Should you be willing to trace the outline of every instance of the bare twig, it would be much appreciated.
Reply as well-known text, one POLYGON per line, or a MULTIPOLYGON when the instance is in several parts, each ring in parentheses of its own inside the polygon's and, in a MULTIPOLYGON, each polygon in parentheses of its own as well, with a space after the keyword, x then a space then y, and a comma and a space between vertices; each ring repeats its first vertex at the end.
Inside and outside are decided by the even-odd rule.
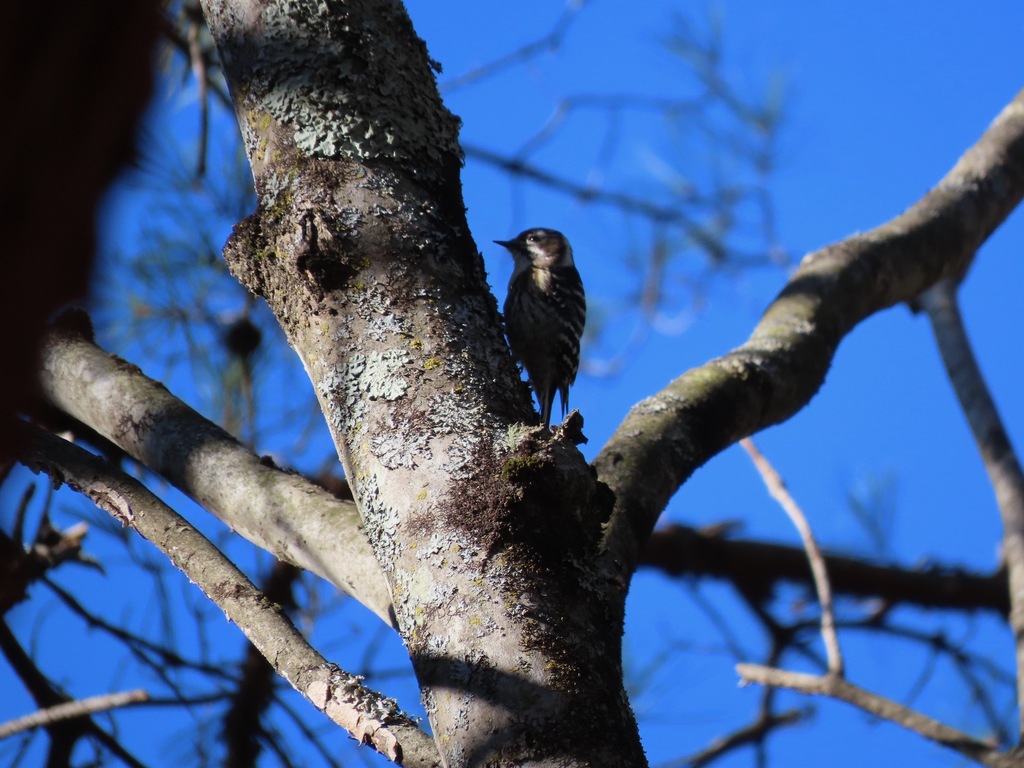
POLYGON ((125 525, 130 526, 154 544, 216 603, 291 685, 319 709, 361 743, 369 743, 384 756, 403 765, 437 766, 437 752, 430 738, 399 710, 395 702, 361 685, 360 679, 327 662, 301 635, 278 605, 271 603, 208 539, 138 482, 75 445, 40 430, 34 430, 28 465, 83 493, 125 525))
POLYGON ((473 69, 440 85, 441 93, 450 92, 492 75, 514 64, 525 61, 546 50, 555 50, 559 47, 576 15, 581 11, 587 0, 573 0, 559 17, 552 29, 543 36, 486 64, 473 69))
POLYGON ((101 631, 126 647, 132 656, 171 686, 169 679, 169 672, 177 667, 195 671, 214 680, 234 683, 236 679, 232 669, 221 664, 209 663, 187 658, 172 648, 161 645, 102 618, 90 611, 73 595, 52 580, 44 577, 43 582, 72 614, 80 618, 88 628, 101 631))
POLYGON ((738 664, 736 668, 744 682, 785 688, 811 695, 820 695, 843 701, 885 720, 892 722, 951 749, 969 758, 992 768, 1020 768, 1022 763, 1019 757, 999 750, 960 731, 896 702, 863 689, 836 675, 819 676, 786 671, 752 664, 738 664))
POLYGON ((681 760, 672 762, 662 768, 701 768, 737 748, 760 742, 772 731, 778 728, 797 724, 811 716, 812 712, 807 709, 790 709, 782 712, 762 711, 753 722, 713 741, 708 747, 681 760))
POLYGON ((101 695, 73 701, 40 710, 31 714, 0 724, 0 739, 28 730, 53 724, 57 722, 81 717, 99 712, 147 701, 149 697, 145 690, 137 689, 131 691, 101 695))
MULTIPOLYGON (((97 725, 90 716, 85 714, 75 718, 48 721, 41 723, 50 737, 47 765, 70 765, 72 753, 78 740, 83 737, 89 737, 130 768, 146 768, 143 764, 127 751, 118 740, 97 725)), ((46 709, 70 703, 69 697, 58 689, 42 672, 22 646, 4 621, 0 618, 0 652, 14 671, 39 708, 46 709)))
MULTIPOLYGON (((1000 712, 996 700, 1005 689, 1014 690, 1016 681, 1014 673, 999 666, 988 654, 969 651, 964 644, 952 640, 941 630, 928 631, 915 626, 895 623, 884 609, 860 619, 850 620, 839 619, 836 626, 845 633, 863 632, 874 637, 885 636, 909 641, 924 646, 925 656, 919 673, 902 700, 905 705, 911 706, 934 675, 939 659, 945 659, 960 677, 969 693, 966 702, 977 707, 985 721, 988 735, 985 739, 995 745, 1010 745, 1016 737, 1007 727, 1008 713, 1000 712)), ((802 621, 790 626, 794 639, 819 628, 818 622, 802 621)), ((761 662, 767 666, 777 666, 777 659, 761 662)))
POLYGON ((938 283, 920 296, 920 302, 927 312, 948 375, 969 424, 994 490, 1003 526, 1002 553, 1008 575, 1010 600, 1009 621, 1015 636, 1017 668, 1017 695, 1020 737, 1024 740, 1024 474, 1007 432, 972 351, 958 306, 956 281, 946 279, 938 283))
MULTIPOLYGON (((223 107, 233 110, 233 104, 225 86, 211 78, 215 62, 210 60, 216 56, 212 41, 208 45, 204 45, 201 50, 204 58, 203 69, 207 89, 216 97, 223 107)), ((161 32, 166 41, 188 59, 190 67, 192 66, 192 49, 187 32, 183 33, 178 27, 175 21, 161 15, 161 32)), ((187 25, 187 21, 182 21, 182 26, 187 25)))
POLYGON ((36 487, 34 484, 29 484, 23 492, 19 503, 16 509, 13 529, 10 537, 20 546, 23 541, 24 533, 25 520, 29 507, 31 501, 35 493, 36 487))
MULTIPOLYGON (((16 537, 10 537, 0 530, 0 615, 4 614, 17 603, 24 599, 29 585, 39 579, 43 578, 48 571, 68 561, 92 564, 82 553, 82 542, 88 530, 86 523, 79 523, 64 531, 59 530, 50 523, 48 514, 44 511, 34 540, 27 550, 23 547, 20 537, 23 533, 21 520, 16 521, 16 537)), ((22 506, 18 513, 20 518, 32 494, 26 493, 22 499, 22 506)))
MULTIPOLYGON (((718 260, 722 259, 723 245, 719 236, 695 221, 688 212, 677 204, 661 205, 628 193, 606 190, 594 185, 581 183, 559 176, 517 157, 505 156, 482 147, 464 144, 463 148, 467 157, 489 164, 511 175, 529 180, 568 195, 581 202, 608 205, 625 213, 637 215, 657 224, 667 224, 679 227, 692 242, 706 253, 715 255, 718 260)), ((758 256, 750 254, 737 254, 735 258, 757 259, 763 263, 769 263, 773 260, 768 256, 758 256)), ((686 202, 698 202, 694 199, 686 202)))
POLYGON ((745 438, 739 442, 750 457, 766 485, 770 494, 783 508, 800 534, 812 571, 821 609, 821 631, 827 654, 829 673, 840 676, 844 675, 844 666, 836 632, 831 590, 826 565, 820 549, 814 537, 806 517, 787 489, 783 480, 763 454, 759 451, 750 438, 745 438))

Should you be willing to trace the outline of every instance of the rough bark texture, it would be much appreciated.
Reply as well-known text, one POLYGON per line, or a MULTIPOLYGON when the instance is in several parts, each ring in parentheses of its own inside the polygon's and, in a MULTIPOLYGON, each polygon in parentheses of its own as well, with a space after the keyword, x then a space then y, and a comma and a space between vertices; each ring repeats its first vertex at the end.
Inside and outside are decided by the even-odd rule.
POLYGON ((255 179, 260 209, 237 227, 224 252, 232 272, 272 308, 314 384, 364 521, 367 536, 390 586, 397 623, 413 660, 440 753, 448 765, 643 765, 644 757, 622 686, 620 655, 622 602, 606 603, 607 588, 593 565, 604 501, 593 475, 570 440, 550 439, 522 428, 536 419, 503 340, 498 313, 463 215, 457 121, 439 101, 426 52, 399 2, 304 3, 210 2, 203 6, 224 63, 255 179))
POLYGON ((390 597, 362 531, 354 505, 338 499, 299 476, 283 471, 249 451, 221 428, 201 416, 136 367, 97 348, 82 330, 67 323, 44 338, 40 357, 39 384, 48 402, 91 428, 96 433, 164 477, 245 538, 286 561, 320 575, 388 621, 392 621, 390 597))

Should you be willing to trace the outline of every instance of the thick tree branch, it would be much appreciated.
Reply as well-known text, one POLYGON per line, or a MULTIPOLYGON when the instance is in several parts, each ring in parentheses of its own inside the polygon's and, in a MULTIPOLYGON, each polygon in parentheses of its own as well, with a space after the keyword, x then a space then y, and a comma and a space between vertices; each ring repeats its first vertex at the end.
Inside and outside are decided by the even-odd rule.
POLYGON ((807 256, 743 346, 681 376, 660 392, 634 406, 594 462, 600 478, 614 491, 618 504, 605 536, 609 566, 625 589, 645 543, 671 495, 704 462, 739 439, 792 416, 812 398, 823 381, 840 340, 862 320, 880 310, 911 299, 943 277, 956 277, 965 271, 978 248, 1024 197, 1024 95, 1022 91, 935 188, 903 214, 875 230, 851 237, 807 256))
POLYGON ((751 682, 794 690, 807 694, 825 696, 846 702, 871 714, 899 725, 958 752, 964 756, 993 768, 1021 768, 1024 762, 1019 756, 1001 751, 962 732, 946 725, 910 708, 861 688, 835 675, 818 676, 781 670, 752 664, 739 664, 736 668, 745 683, 751 682))
POLYGON ((35 429, 27 465, 80 492, 155 545, 235 623, 273 666, 299 693, 361 743, 371 744, 380 754, 403 765, 431 767, 439 764, 432 740, 390 700, 362 686, 358 678, 327 662, 306 640, 278 606, 272 603, 203 535, 137 481, 75 445, 47 433, 35 429))
POLYGON ((75 331, 63 328, 50 331, 43 345, 40 364, 40 380, 45 397, 58 408, 82 422, 161 475, 249 541, 282 559, 320 575, 391 623, 390 600, 383 577, 366 540, 354 503, 338 499, 297 475, 280 470, 247 449, 225 431, 200 415, 133 366, 101 349, 75 331))
MULTIPOLYGON (((241 675, 237 688, 231 696, 231 705, 224 716, 223 737, 226 753, 222 768, 246 768, 257 764, 267 730, 264 720, 266 713, 273 701, 275 681, 274 669, 263 655, 252 644, 246 643, 244 659, 240 665, 241 675)), ((276 561, 260 587, 266 599, 290 612, 295 608, 294 586, 302 571, 287 563, 276 561)))
POLYGON ((1008 575, 1010 602, 1009 620, 1015 636, 1017 671, 1017 693, 1019 720, 1019 736, 1024 742, 1024 473, 974 355, 958 306, 956 281, 945 279, 921 295, 920 302, 928 314, 945 367, 974 437, 994 490, 1003 526, 1002 553, 1008 575))
MULTIPOLYGON (((657 568, 671 576, 707 576, 729 580, 755 599, 769 599, 774 586, 783 581, 801 584, 813 589, 813 579, 804 551, 798 547, 744 539, 728 539, 717 531, 705 531, 686 526, 675 525, 656 530, 650 537, 639 565, 657 568)), ((983 575, 932 565, 918 570, 869 562, 864 559, 826 553, 824 557, 833 590, 836 594, 863 599, 877 599, 894 604, 907 604, 936 609, 971 611, 986 610, 1005 615, 1010 608, 1005 574, 1001 571, 983 575)))

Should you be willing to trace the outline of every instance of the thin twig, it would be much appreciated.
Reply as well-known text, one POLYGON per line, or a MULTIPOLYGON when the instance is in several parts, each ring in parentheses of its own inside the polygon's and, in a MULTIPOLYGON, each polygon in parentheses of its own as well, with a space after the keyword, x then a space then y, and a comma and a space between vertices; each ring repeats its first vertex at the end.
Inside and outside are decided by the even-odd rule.
MULTIPOLYGON (((643 198, 623 192, 604 190, 596 186, 577 182, 554 174, 517 157, 510 157, 479 146, 464 143, 463 147, 466 157, 489 164, 511 175, 526 179, 566 194, 584 203, 594 203, 611 206, 625 213, 638 215, 656 224, 667 224, 679 227, 689 239, 706 253, 715 255, 717 261, 722 261, 723 244, 718 236, 694 220, 688 211, 678 205, 660 205, 643 198)), ((755 260, 759 263, 771 263, 771 256, 737 252, 733 258, 755 260)))
POLYGON ((1003 526, 1002 554, 1008 574, 1010 601, 1009 621, 1015 637, 1017 668, 1017 697, 1019 717, 1019 735, 1024 741, 1024 473, 974 355, 958 306, 956 282, 947 278, 921 294, 919 301, 929 316, 936 341, 950 380, 969 424, 994 490, 1003 526))
POLYGON ((42 581, 71 613, 81 619, 90 630, 98 630, 107 634, 122 645, 142 664, 148 667, 167 682, 169 671, 176 668, 183 668, 229 684, 234 683, 237 677, 232 669, 216 663, 206 663, 185 657, 172 648, 166 647, 127 630, 92 613, 73 595, 48 577, 43 577, 42 581))
POLYGON ((821 609, 821 631, 827 654, 829 673, 839 676, 844 675, 844 664, 835 627, 831 588, 823 555, 814 537, 806 517, 787 489, 783 480, 763 454, 758 450, 750 438, 745 438, 739 442, 747 452, 762 478, 771 496, 779 503, 790 518, 800 534, 812 571, 821 609))
MULTIPOLYGON (((187 36, 180 31, 174 21, 162 16, 161 21, 161 33, 168 43, 189 59, 190 67, 192 53, 190 43, 187 36)), ((226 109, 233 110, 233 102, 226 88, 220 83, 213 80, 211 76, 206 76, 206 85, 209 90, 226 109)), ((214 55, 212 44, 203 50, 203 54, 206 59, 204 65, 207 75, 212 74, 212 70, 216 65, 208 59, 214 55)))
POLYGON ((201 13, 197 8, 193 11, 187 13, 187 31, 188 55, 198 89, 198 102, 200 115, 199 140, 196 174, 196 180, 203 178, 206 171, 210 108, 208 93, 210 75, 206 66, 206 60, 201 41, 201 36, 204 23, 201 13))
POLYGON ((812 712, 806 709, 791 709, 781 712, 762 711, 753 722, 731 733, 716 739, 706 748, 681 760, 670 763, 662 768, 700 768, 707 765, 735 749, 751 744, 761 743, 770 732, 783 726, 791 726, 797 724, 811 716, 812 712))
MULTIPOLYGON (((147 768, 125 749, 118 740, 97 725, 90 716, 84 715, 73 719, 66 719, 42 724, 50 736, 48 764, 59 765, 69 764, 71 755, 79 738, 88 737, 106 749, 113 756, 130 768, 147 768)), ((45 709, 69 703, 70 699, 42 672, 17 639, 4 621, 0 618, 0 652, 18 677, 38 707, 45 709)))
POLYGON ((541 37, 505 54, 494 60, 471 70, 440 85, 440 92, 446 93, 468 85, 478 80, 491 76, 512 65, 526 61, 547 50, 552 51, 559 48, 572 22, 588 0, 576 0, 569 4, 550 31, 541 37))
POLYGON ((20 732, 53 724, 57 722, 81 717, 135 703, 149 701, 149 696, 143 688, 130 691, 101 695, 73 701, 40 710, 25 716, 0 724, 0 740, 20 732))
POLYGON ((896 702, 863 689, 835 675, 810 675, 751 664, 737 664, 736 670, 745 683, 755 683, 794 690, 811 695, 820 695, 843 701, 885 720, 892 722, 951 749, 969 758, 992 768, 1021 768, 1021 758, 997 749, 990 744, 976 740, 967 734, 896 702))

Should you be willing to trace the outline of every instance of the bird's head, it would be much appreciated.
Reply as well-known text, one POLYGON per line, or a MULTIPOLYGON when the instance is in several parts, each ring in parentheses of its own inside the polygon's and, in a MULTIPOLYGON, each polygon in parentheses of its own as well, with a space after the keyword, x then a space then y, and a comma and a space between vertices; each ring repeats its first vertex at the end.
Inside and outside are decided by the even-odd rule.
POLYGON ((506 248, 512 255, 516 263, 516 271, 530 267, 541 269, 550 269, 574 265, 572 249, 567 238, 556 230, 544 228, 532 228, 523 231, 512 240, 505 241, 495 240, 494 242, 506 248))

